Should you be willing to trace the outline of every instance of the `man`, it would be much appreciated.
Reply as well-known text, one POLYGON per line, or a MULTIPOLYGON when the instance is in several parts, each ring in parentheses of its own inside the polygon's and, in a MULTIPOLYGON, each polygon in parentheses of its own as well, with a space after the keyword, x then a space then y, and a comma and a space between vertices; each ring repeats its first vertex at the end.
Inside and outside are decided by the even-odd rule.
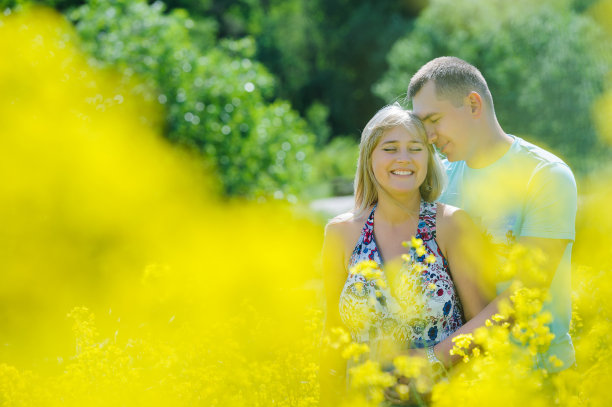
MULTIPOLYGON (((457 57, 441 57, 428 62, 411 79, 408 89, 408 96, 412 101, 414 111, 424 123, 429 138, 447 158, 448 187, 439 200, 463 209, 485 229, 502 256, 516 243, 546 253, 546 259, 542 265, 543 278, 538 284, 549 289, 550 297, 543 309, 554 317, 549 326, 554 338, 547 352, 537 355, 537 366, 552 372, 563 370, 575 363, 574 349, 568 333, 571 315, 570 286, 570 261, 572 245, 575 235, 575 220, 577 205, 576 185, 572 172, 562 160, 545 150, 503 131, 496 118, 492 97, 484 78, 477 68, 457 57)), ((509 281, 496 285, 497 296, 484 310, 462 327, 457 333, 472 332, 498 311, 498 302, 509 295, 509 281)), ((448 363, 452 363, 448 353, 453 345, 447 340, 435 346, 434 355, 448 363)))

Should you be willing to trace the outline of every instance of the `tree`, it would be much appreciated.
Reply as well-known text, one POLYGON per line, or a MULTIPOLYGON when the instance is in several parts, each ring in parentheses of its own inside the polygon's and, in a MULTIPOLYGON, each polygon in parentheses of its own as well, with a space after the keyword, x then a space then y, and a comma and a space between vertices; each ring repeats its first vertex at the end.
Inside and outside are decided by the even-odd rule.
POLYGON ((453 55, 464 59, 478 67, 486 78, 493 95, 498 119, 506 131, 535 140, 563 156, 578 170, 585 170, 588 163, 586 159, 601 149, 592 121, 591 110, 593 102, 603 92, 605 75, 610 69, 610 49, 599 28, 590 17, 574 12, 570 6, 574 3, 564 0, 549 0, 541 3, 522 0, 515 2, 474 0, 459 3, 448 0, 432 0, 429 6, 417 20, 413 31, 396 42, 388 56, 390 69, 376 86, 376 93, 388 101, 405 94, 410 77, 421 65, 438 56, 453 55))
POLYGON ((189 33, 195 24, 184 10, 177 9, 168 14, 164 14, 164 6, 160 1, 149 5, 143 0, 92 0, 69 13, 83 41, 83 47, 103 64, 116 67, 126 76, 139 75, 148 86, 157 90, 157 100, 166 106, 165 133, 170 140, 197 150, 209 158, 217 169, 226 193, 230 195, 256 196, 274 193, 297 193, 310 174, 309 162, 315 140, 307 125, 286 101, 272 99, 275 93, 275 79, 262 65, 254 60, 255 44, 252 38, 246 37, 236 41, 226 40, 217 43, 213 24, 199 24, 199 44, 195 46, 189 33))
POLYGON ((393 42, 407 32, 414 17, 423 7, 424 0, 409 1, 381 0, 375 2, 363 0, 209 0, 202 2, 194 0, 168 0, 169 7, 185 7, 197 14, 211 16, 219 25, 218 38, 238 39, 247 36, 254 37, 256 44, 256 59, 264 64, 278 80, 276 96, 288 100, 305 117, 313 105, 326 105, 329 110, 328 121, 334 135, 359 133, 368 120, 383 105, 383 100, 373 94, 371 88, 388 67, 385 58, 393 42))

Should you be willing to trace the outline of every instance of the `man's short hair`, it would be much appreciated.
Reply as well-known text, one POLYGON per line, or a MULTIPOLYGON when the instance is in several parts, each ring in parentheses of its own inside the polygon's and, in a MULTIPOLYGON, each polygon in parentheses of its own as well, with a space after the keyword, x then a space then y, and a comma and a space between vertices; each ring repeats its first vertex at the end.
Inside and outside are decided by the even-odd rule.
POLYGON ((465 97, 469 95, 472 91, 476 91, 489 106, 493 111, 493 100, 487 84, 482 74, 476 67, 461 59, 456 57, 444 56, 432 60, 420 68, 413 76, 410 81, 407 92, 409 100, 413 98, 427 82, 432 81, 435 83, 436 94, 438 98, 443 98, 449 100, 454 106, 458 107, 462 105, 465 97))

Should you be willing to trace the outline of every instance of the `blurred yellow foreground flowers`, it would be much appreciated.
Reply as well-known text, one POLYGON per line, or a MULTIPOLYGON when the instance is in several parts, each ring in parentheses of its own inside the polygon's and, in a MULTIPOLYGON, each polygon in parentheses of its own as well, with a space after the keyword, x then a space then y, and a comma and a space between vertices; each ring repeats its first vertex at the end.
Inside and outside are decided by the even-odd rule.
MULTIPOLYGON (((320 283, 316 264, 323 228, 296 211, 279 204, 240 204, 220 199, 213 181, 203 176, 207 165, 167 144, 161 136, 161 113, 153 90, 116 73, 94 69, 78 50, 78 40, 69 24, 55 12, 36 9, 0 18, 0 322, 0 406, 318 406, 318 352, 322 317, 320 283)), ((612 311, 612 229, 610 168, 582 181, 573 274, 574 313, 572 332, 578 365, 553 377, 530 368, 531 356, 550 341, 546 314, 539 313, 545 294, 519 287, 509 304, 482 329, 457 339, 454 351, 465 360, 441 383, 418 382, 423 362, 402 358, 395 361, 402 375, 417 379, 417 387, 400 384, 396 390, 403 398, 440 406, 612 406, 611 383, 612 311), (409 396, 415 391, 430 394, 425 398, 409 396)), ((396 381, 376 363, 366 362, 352 373, 364 397, 351 396, 350 405, 377 405, 383 389, 396 381)), ((337 329, 331 341, 348 360, 367 354, 368 348, 351 343, 345 331, 337 329)), ((596 109, 604 133, 611 128, 612 112, 608 97, 596 109)))
POLYGON ((70 25, 56 12, 34 9, 0 19, 0 264, 0 406, 137 406, 315 405, 317 394, 316 340, 319 323, 315 260, 320 249, 323 228, 281 204, 240 204, 219 199, 213 182, 204 177, 206 165, 170 146, 161 136, 161 116, 154 90, 112 72, 95 70, 77 49, 78 41, 70 25))

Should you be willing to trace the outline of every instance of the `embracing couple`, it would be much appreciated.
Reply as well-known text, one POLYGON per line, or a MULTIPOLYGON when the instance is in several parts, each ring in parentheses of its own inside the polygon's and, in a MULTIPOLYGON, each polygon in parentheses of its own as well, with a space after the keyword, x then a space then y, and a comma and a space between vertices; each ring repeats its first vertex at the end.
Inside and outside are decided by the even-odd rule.
MULTIPOLYGON (((369 357, 382 361, 393 360, 393 355, 384 355, 380 345, 384 338, 398 344, 397 353, 421 356, 432 365, 448 370, 461 358, 450 353, 455 335, 472 333, 501 311, 499 304, 511 295, 510 286, 513 280, 545 289, 549 296, 543 307, 553 317, 548 327, 554 336, 548 350, 534 356, 534 367, 556 373, 575 364, 573 345, 568 332, 571 314, 570 291, 570 260, 575 231, 577 196, 575 180, 569 167, 555 155, 520 138, 504 132, 497 120, 492 96, 480 71, 469 63, 454 57, 441 57, 428 62, 410 80, 407 93, 414 110, 406 110, 396 104, 384 107, 369 121, 362 133, 355 183, 355 205, 352 211, 332 219, 326 227, 322 256, 327 310, 325 325, 327 333, 334 327, 342 327, 350 333, 352 341, 369 345, 369 357), (516 265, 513 277, 503 276, 508 255, 517 244, 539 255, 538 277, 516 265), (446 157, 441 159, 434 146, 446 157)), ((348 380, 346 360, 328 350, 321 364, 321 400, 323 405, 338 405, 348 380)), ((399 402, 398 395, 389 391, 386 399, 399 402)))

